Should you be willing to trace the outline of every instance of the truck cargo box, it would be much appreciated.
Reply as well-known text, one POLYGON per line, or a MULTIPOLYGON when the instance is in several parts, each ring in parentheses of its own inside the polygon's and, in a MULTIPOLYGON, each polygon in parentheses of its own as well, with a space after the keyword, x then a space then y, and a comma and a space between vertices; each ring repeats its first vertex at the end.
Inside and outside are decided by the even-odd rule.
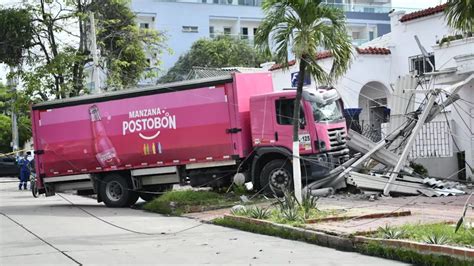
POLYGON ((271 75, 267 73, 236 74, 215 78, 173 83, 144 88, 91 95, 42 103, 33 106, 32 119, 34 144, 37 155, 37 174, 44 178, 119 170, 186 164, 242 158, 250 151, 249 96, 272 91, 271 75))

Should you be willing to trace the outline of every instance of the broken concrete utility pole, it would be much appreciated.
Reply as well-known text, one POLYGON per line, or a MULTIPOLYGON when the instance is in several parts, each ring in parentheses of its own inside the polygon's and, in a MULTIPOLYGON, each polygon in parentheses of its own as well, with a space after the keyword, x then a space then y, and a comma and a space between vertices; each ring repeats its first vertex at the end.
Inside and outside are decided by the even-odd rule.
POLYGON ((89 12, 90 21, 91 27, 91 51, 93 59, 93 74, 92 72, 94 87, 94 93, 101 93, 100 85, 99 68, 99 58, 97 49, 96 34, 94 12, 89 12))
MULTIPOLYGON (((423 111, 421 115, 416 122, 416 124, 409 136, 408 140, 404 149, 397 164, 393 170, 393 172, 390 176, 390 178, 385 187, 383 193, 384 195, 388 196, 390 191, 390 185, 398 175, 402 165, 406 162, 406 158, 408 154, 411 149, 415 139, 417 135, 423 124, 430 121, 440 113, 444 108, 448 106, 460 98, 457 94, 460 88, 469 82, 474 79, 474 74, 471 74, 469 77, 462 81, 445 88, 446 91, 449 91, 450 95, 447 100, 440 104, 434 105, 437 96, 440 90, 432 90, 428 102, 423 111)), ((413 122, 405 127, 406 128, 411 127, 414 121, 410 121, 413 122)))
POLYGON ((418 133, 425 122, 438 95, 440 91, 434 90, 429 93, 431 94, 429 98, 425 108, 418 120, 416 124, 409 137, 405 147, 399 159, 390 176, 389 180, 385 186, 383 193, 385 196, 389 196, 391 182, 392 183, 398 175, 400 170, 402 166, 406 161, 409 151, 410 151, 418 133))

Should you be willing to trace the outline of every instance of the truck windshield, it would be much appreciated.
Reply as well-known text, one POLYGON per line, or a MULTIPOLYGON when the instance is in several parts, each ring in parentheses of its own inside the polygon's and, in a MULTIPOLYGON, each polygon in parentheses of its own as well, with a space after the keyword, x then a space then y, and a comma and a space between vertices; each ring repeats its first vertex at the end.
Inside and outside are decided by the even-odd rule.
POLYGON ((319 104, 315 102, 310 102, 312 109, 315 122, 330 121, 341 120, 343 117, 341 109, 341 106, 339 101, 335 101, 331 103, 326 105, 319 104))

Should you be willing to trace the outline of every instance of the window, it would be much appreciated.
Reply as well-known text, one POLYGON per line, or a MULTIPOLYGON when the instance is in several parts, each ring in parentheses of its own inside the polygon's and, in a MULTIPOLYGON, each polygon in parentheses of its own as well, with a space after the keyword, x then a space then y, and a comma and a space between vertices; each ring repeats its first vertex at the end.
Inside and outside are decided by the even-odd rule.
POLYGON ((258 28, 253 28, 253 35, 255 36, 257 32, 258 28))
POLYGON ((182 32, 193 33, 197 33, 198 31, 198 27, 196 26, 182 26, 182 32))
POLYGON ((231 33, 231 28, 229 27, 224 27, 224 34, 226 35, 230 35, 231 33))
POLYGON ((140 28, 145 29, 149 29, 149 23, 140 23, 139 26, 140 28))
POLYGON ((352 39, 357 40, 357 39, 361 39, 361 33, 359 32, 352 32, 352 39))
MULTIPOLYGON (((284 99, 280 100, 276 100, 276 115, 277 123, 281 125, 292 125, 293 123, 293 118, 294 104, 295 100, 293 99, 284 99)), ((304 112, 302 108, 300 110, 300 120, 304 121, 304 112)))
POLYGON ((369 40, 373 40, 374 38, 374 32, 373 31, 369 31, 369 40))
POLYGON ((419 55, 415 56, 409 58, 410 72, 420 75, 422 75, 425 73, 431 72, 435 69, 432 68, 435 67, 435 61, 434 54, 430 53, 428 57, 429 63, 428 61, 424 59, 423 55, 419 55), (429 64, 432 63, 433 67, 429 64))
POLYGON ((363 8, 364 12, 369 13, 375 13, 375 8, 369 7, 365 7, 363 8))
POLYGON ((326 105, 319 104, 315 102, 310 102, 312 107, 314 120, 315 122, 328 121, 333 121, 342 120, 343 118, 342 109, 339 101, 335 101, 331 103, 326 105))
POLYGON ((241 30, 241 39, 248 39, 248 28, 246 27, 242 27, 241 30))
POLYGON ((215 37, 214 32, 214 26, 209 26, 209 34, 210 38, 214 38, 215 37))

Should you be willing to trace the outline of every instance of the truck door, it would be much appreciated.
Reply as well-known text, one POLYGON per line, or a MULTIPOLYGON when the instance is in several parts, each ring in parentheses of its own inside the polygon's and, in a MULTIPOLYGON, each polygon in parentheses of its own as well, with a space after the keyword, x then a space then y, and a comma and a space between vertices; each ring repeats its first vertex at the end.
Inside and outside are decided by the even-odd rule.
MULTIPOLYGON (((293 134, 293 124, 294 98, 276 98, 275 101, 275 124, 274 122, 275 140, 276 144, 280 146, 284 146, 292 150, 293 134)), ((300 152, 312 150, 311 144, 311 140, 307 123, 307 121, 303 107, 303 102, 300 108, 300 124, 298 133, 299 137, 300 145, 300 152)))

